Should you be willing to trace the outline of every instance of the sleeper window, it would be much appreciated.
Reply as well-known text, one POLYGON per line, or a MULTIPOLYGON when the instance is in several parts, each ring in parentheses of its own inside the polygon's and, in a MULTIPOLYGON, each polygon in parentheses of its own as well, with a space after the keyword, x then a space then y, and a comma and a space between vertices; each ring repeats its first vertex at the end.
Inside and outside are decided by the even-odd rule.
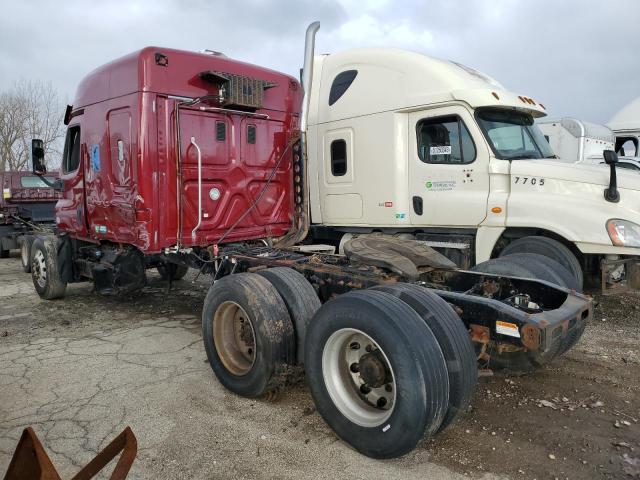
POLYGON ((476 156, 476 149, 472 138, 462 119, 456 115, 421 120, 417 125, 418 156, 424 163, 449 164, 467 164, 473 162, 476 156))
POLYGON ((357 70, 349 70, 342 72, 336 76, 331 86, 329 95, 329 99, 328 104, 330 106, 337 102, 344 94, 351 85, 355 79, 357 75, 357 70))
POLYGON ((342 139, 338 139, 331 142, 330 151, 331 159, 331 172, 333 176, 344 176, 347 172, 347 148, 346 141, 342 139))

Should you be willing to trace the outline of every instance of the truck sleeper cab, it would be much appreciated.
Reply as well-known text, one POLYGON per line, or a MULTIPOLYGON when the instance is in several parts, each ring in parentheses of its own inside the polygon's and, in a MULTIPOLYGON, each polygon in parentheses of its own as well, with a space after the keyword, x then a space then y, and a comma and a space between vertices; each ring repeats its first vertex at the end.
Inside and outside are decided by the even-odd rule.
POLYGON ((60 175, 64 185, 62 196, 56 207, 57 230, 66 235, 74 265, 68 281, 93 279, 99 289, 114 290, 138 287, 143 281, 144 268, 162 265, 157 256, 168 249, 176 251, 231 241, 280 237, 291 228, 294 204, 292 143, 299 116, 300 86, 295 79, 273 71, 229 59, 223 55, 188 52, 156 47, 147 47, 96 69, 80 82, 73 105, 69 107, 66 120, 68 127, 60 175), (120 264, 129 273, 120 275, 111 265, 120 264))
POLYGON ((637 263, 640 245, 640 178, 626 171, 618 172, 619 203, 606 201, 603 192, 610 182, 609 170, 597 165, 572 165, 557 159, 533 120, 546 115, 546 107, 532 98, 507 91, 495 80, 463 65, 397 49, 357 49, 315 57, 308 134, 312 231, 315 238, 338 243, 341 237, 381 232, 398 235, 412 235, 447 254, 464 269, 500 255, 510 245, 525 253, 532 238, 545 237, 545 246, 571 266, 581 285, 583 275, 591 286, 600 285, 605 276, 607 287, 624 279, 629 286, 637 286, 637 263))

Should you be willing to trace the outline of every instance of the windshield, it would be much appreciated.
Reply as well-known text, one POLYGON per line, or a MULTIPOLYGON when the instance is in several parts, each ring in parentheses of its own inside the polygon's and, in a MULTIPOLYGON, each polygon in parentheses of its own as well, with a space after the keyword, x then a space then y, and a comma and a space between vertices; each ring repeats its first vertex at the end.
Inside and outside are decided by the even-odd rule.
MULTIPOLYGON (((24 176, 20 178, 21 187, 28 188, 50 188, 50 186, 45 183, 40 177, 34 176, 24 176)), ((52 177, 45 177, 49 183, 52 183, 56 180, 52 177)))
POLYGON ((527 113, 512 110, 484 108, 486 109, 478 109, 476 116, 481 127, 497 158, 512 160, 523 159, 556 158, 550 146, 538 126, 534 125, 532 116, 527 113))

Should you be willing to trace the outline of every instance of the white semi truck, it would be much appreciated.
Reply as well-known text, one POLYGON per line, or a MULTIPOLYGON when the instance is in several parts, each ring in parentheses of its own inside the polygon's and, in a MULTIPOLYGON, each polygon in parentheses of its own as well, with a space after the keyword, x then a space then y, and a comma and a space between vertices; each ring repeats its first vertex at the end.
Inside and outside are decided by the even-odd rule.
POLYGON ((615 137, 611 129, 606 126, 573 118, 566 117, 559 119, 549 119, 545 118, 535 121, 559 160, 572 163, 585 162, 583 163, 599 164, 604 163, 603 156, 604 150, 615 150, 615 137))
POLYGON ((616 172, 598 165, 570 164, 557 159, 533 119, 547 115, 545 106, 530 97, 508 91, 491 78, 466 66, 407 51, 380 48, 351 50, 315 57, 309 109, 308 147, 311 221, 314 238, 326 240, 372 233, 411 235, 446 254, 464 268, 509 253, 538 253, 552 257, 569 269, 580 283, 609 287, 623 283, 637 288, 637 263, 640 252, 640 176, 628 171, 616 172))

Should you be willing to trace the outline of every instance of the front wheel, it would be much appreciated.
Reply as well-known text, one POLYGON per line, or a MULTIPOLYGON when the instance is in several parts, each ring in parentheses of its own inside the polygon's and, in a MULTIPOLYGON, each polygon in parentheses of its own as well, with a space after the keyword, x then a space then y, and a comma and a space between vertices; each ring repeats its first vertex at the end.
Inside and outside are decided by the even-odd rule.
POLYGON ((307 380, 318 411, 339 436, 361 453, 373 458, 394 458, 410 452, 424 436, 434 434, 440 426, 447 411, 449 390, 446 361, 434 335, 419 315, 401 300, 385 292, 367 290, 349 292, 324 304, 315 315, 308 329, 305 348, 305 365, 307 380))
POLYGON ((34 240, 31 250, 31 268, 32 278, 35 289, 41 298, 49 300, 63 297, 68 283, 62 279, 60 273, 57 256, 57 239, 54 237, 41 237, 34 240))

